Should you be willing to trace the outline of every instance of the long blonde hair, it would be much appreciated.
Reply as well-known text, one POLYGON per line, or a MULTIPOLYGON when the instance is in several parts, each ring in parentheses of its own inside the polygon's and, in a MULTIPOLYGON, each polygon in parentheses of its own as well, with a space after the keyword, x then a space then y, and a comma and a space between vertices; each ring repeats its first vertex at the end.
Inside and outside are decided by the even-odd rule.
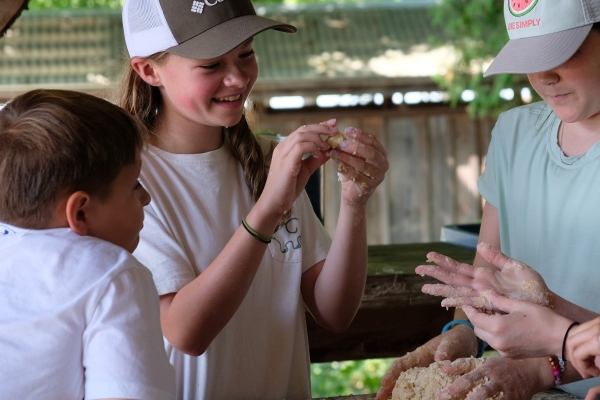
MULTIPOLYGON (((264 153, 259 141, 249 125, 245 112, 240 121, 235 126, 225 129, 225 140, 229 142, 229 146, 232 154, 242 166, 246 183, 250 190, 254 200, 258 200, 264 188, 267 178, 273 151, 276 143, 272 141, 269 148, 264 153)), ((118 96, 118 104, 128 112, 140 119, 152 134, 155 130, 160 118, 160 110, 163 105, 163 101, 159 89, 146 83, 132 67, 128 61, 123 74, 118 96)), ((148 57, 149 60, 159 65, 165 61, 168 56, 168 52, 161 52, 148 57)))

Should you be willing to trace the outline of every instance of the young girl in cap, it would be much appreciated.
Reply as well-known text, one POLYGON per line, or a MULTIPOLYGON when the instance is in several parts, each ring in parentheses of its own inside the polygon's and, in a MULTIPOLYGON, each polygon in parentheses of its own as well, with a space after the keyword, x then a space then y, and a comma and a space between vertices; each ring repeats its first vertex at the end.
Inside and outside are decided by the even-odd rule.
POLYGON ((131 64, 120 104, 144 122, 153 134, 143 158, 141 181, 154 198, 146 210, 146 221, 135 256, 151 270, 160 296, 161 319, 166 349, 177 374, 177 397, 185 399, 302 399, 311 398, 305 306, 322 326, 339 332, 347 328, 357 311, 366 281, 367 255, 365 211, 367 200, 381 182, 388 167, 385 150, 375 137, 355 128, 346 129, 347 140, 333 152, 322 137, 336 135, 335 120, 300 127, 277 146, 252 134, 244 115, 244 106, 258 73, 251 37, 267 28, 293 33, 295 27, 256 16, 250 0, 188 1, 126 0, 122 14, 131 64), (336 234, 331 243, 303 190, 309 176, 330 158, 336 162, 342 177, 341 207, 336 234))
MULTIPOLYGON (((548 295, 539 287, 537 294, 554 306, 555 315, 562 315, 559 325, 553 317, 544 324, 530 314, 510 332, 498 330, 509 345, 530 333, 543 330, 543 335, 529 342, 531 347, 551 348, 562 341, 571 321, 584 322, 594 318, 600 310, 600 293, 597 289, 600 271, 592 265, 600 256, 597 231, 600 224, 598 205, 600 201, 600 105, 600 30, 597 23, 600 19, 600 0, 581 0, 516 2, 505 0, 504 13, 510 40, 484 75, 500 73, 526 73, 533 87, 545 101, 514 109, 501 115, 494 129, 484 172, 478 183, 480 192, 486 200, 481 227, 480 240, 535 268, 553 293, 548 295)), ((450 399, 463 398, 478 384, 486 381, 467 396, 468 400, 486 399, 500 394, 511 400, 530 399, 535 393, 564 382, 571 382, 582 378, 568 361, 562 372, 556 358, 541 357, 531 350, 522 361, 501 357, 488 359, 481 368, 463 376, 441 393, 450 399)), ((414 366, 428 366, 431 362, 475 355, 478 344, 471 325, 462 310, 457 310, 451 329, 395 362, 384 378, 377 400, 387 399, 400 372, 414 366)), ((495 271, 495 267, 478 254, 474 262, 475 271, 495 271)), ((453 277, 430 268, 419 268, 418 272, 449 282, 453 277)), ((568 385, 563 388, 582 396, 593 382, 586 385, 568 385)), ((430 294, 441 294, 436 287, 423 288, 430 294)), ((448 371, 459 371, 463 362, 457 362, 448 371)))

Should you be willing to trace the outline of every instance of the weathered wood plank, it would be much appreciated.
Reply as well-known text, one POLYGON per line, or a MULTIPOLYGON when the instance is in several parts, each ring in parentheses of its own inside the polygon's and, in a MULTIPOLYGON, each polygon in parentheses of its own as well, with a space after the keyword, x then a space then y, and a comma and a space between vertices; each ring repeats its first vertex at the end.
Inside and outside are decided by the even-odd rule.
MULTIPOLYGON (((532 400, 560 400, 579 399, 579 397, 573 396, 562 391, 556 389, 553 389, 537 394, 533 396, 532 400)), ((375 394, 366 394, 364 395, 359 395, 341 396, 325 398, 315 399, 318 400, 375 400, 375 394)))

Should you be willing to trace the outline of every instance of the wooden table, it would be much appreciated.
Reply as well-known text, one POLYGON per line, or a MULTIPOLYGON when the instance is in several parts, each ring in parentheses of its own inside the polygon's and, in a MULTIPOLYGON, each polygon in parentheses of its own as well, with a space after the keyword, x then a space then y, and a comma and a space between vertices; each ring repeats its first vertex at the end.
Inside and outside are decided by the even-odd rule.
MULTIPOLYGON (((579 399, 579 398, 558 390, 552 389, 551 390, 537 394, 531 400, 566 400, 579 399)), ((376 396, 373 394, 366 395, 342 396, 337 397, 333 397, 325 399, 317 399, 320 400, 373 400, 376 396)))
POLYGON ((416 266, 426 263, 426 254, 431 251, 436 251, 462 262, 472 263, 476 252, 472 250, 442 242, 435 243, 403 244, 369 246, 369 271, 364 296, 359 310, 354 320, 346 332, 337 334, 322 328, 307 313, 307 325, 311 358, 311 362, 319 362, 394 357, 401 356, 438 335, 445 324, 453 318, 453 311, 440 307, 441 298, 423 294, 420 289, 424 283, 438 282, 431 278, 419 276, 413 272, 416 266))

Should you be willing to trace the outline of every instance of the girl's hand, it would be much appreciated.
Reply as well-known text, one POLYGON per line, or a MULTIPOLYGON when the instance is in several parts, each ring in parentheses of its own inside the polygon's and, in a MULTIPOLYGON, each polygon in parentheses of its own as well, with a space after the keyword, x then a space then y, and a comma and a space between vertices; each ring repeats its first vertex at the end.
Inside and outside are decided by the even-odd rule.
MULTIPOLYGON (((567 359, 581 375, 584 379, 592 377, 600 376, 600 369, 597 364, 600 354, 600 317, 597 318, 572 328, 569 332, 566 344, 567 359)), ((600 387, 590 389, 590 391, 597 389, 594 393, 600 394, 600 387)), ((588 393, 587 399, 591 395, 588 393)), ((595 400, 595 396, 590 398, 595 400)))
MULTIPOLYGON (((486 359, 482 365, 460 377, 440 393, 438 400, 464 399, 469 400, 484 400, 492 398, 500 398, 514 400, 529 400, 538 392, 544 389, 536 379, 539 374, 535 364, 530 360, 513 360, 500 357, 492 357, 486 359)), ((446 372, 452 374, 462 374, 469 365, 469 359, 459 359, 443 367, 446 372)), ((547 373, 551 373, 549 364, 547 373)))
MULTIPOLYGON (((547 287, 541 275, 529 266, 519 261, 509 258, 498 250, 482 242, 477 245, 477 252, 492 265, 476 268, 467 264, 460 263, 450 258, 437 253, 429 253, 426 257, 438 265, 423 265, 416 268, 416 273, 433 277, 445 283, 447 285, 433 284, 427 284, 423 286, 422 291, 429 294, 446 297, 485 297, 492 290, 508 298, 523 300, 554 309, 554 295, 547 287)), ((500 311, 492 308, 485 308, 489 311, 495 312, 500 311)), ((484 302, 483 307, 490 306, 484 302)))
POLYGON ((477 340, 471 328, 463 325, 458 325, 446 332, 430 340, 422 346, 398 359, 391 365, 382 380, 381 387, 374 400, 387 400, 391 397, 394 386, 399 376, 402 372, 414 367, 426 367, 435 361, 452 360, 462 357, 467 357, 474 356, 477 352, 477 340))
POLYGON ((350 140, 345 140, 340 147, 332 151, 330 155, 335 164, 342 183, 342 202, 352 207, 361 206, 365 204, 377 186, 383 181, 385 174, 389 167, 386 151, 376 137, 357 128, 350 127, 345 129, 345 134, 350 140))
POLYGON ((547 356, 551 354, 561 356, 563 336, 571 321, 547 308, 525 301, 509 299, 492 292, 485 298, 473 297, 458 299, 445 299, 441 305, 459 304, 475 328, 475 334, 489 344, 503 356, 517 359, 547 356), (502 314, 489 315, 474 308, 472 306, 482 309, 492 308, 500 311, 502 314))
POLYGON ((320 135, 331 136, 336 134, 335 119, 319 124, 303 125, 286 137, 284 141, 277 145, 274 150, 268 177, 261 199, 269 203, 269 207, 275 212, 281 215, 291 208, 293 203, 304 189, 311 175, 328 160, 326 153, 330 148, 328 144, 322 139, 320 135), (307 157, 308 153, 312 157, 307 157))

